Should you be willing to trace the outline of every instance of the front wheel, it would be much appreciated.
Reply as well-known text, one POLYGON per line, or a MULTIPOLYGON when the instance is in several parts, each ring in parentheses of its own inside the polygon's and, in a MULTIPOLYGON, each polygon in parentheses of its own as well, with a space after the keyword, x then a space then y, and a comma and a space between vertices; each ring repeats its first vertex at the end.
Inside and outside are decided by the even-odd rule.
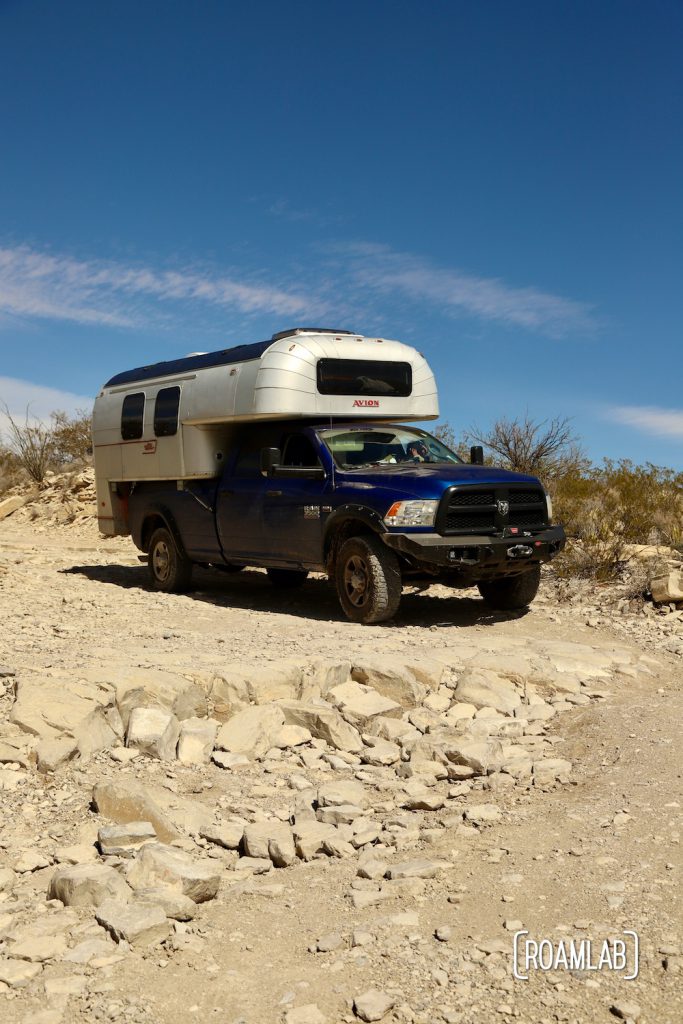
POLYGON ((483 581, 478 584, 479 592, 486 603, 491 607, 498 610, 517 610, 525 608, 532 602, 538 591, 540 583, 540 566, 536 566, 522 574, 511 577, 483 581))
POLYGON ((396 613, 400 603, 402 587, 400 567, 396 555, 377 538, 371 535, 350 538, 342 546, 336 561, 335 572, 336 587, 341 606, 347 617, 352 621, 369 624, 390 620, 396 613))
POLYGON ((154 531, 150 540, 148 559, 148 571, 151 584, 154 589, 165 592, 182 592, 188 588, 191 580, 192 570, 192 563, 184 553, 180 551, 168 529, 162 527, 154 531))

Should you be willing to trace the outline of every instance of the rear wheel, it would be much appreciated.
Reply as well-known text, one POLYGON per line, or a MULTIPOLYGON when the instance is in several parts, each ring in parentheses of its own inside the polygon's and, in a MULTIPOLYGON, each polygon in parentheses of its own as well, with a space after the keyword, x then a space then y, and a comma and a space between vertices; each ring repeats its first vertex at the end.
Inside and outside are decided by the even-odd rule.
POLYGON ((400 567, 396 555, 377 538, 371 535, 350 538, 342 546, 336 561, 335 572, 336 588, 341 605, 347 617, 352 621, 369 624, 390 620, 395 615, 400 603, 402 587, 400 567))
POLYGON ((301 586, 306 580, 308 576, 308 570, 303 570, 272 568, 268 568, 267 573, 270 581, 273 586, 283 589, 295 588, 301 586))
POLYGON ((150 540, 148 559, 148 571, 151 584, 154 589, 165 592, 182 592, 190 586, 192 571, 192 562, 178 548, 168 528, 163 527, 155 530, 150 540))
POLYGON ((540 566, 536 566, 521 575, 493 580, 483 581, 478 584, 479 591, 483 599, 490 607, 500 610, 516 610, 525 608, 532 602, 536 595, 540 584, 540 566))

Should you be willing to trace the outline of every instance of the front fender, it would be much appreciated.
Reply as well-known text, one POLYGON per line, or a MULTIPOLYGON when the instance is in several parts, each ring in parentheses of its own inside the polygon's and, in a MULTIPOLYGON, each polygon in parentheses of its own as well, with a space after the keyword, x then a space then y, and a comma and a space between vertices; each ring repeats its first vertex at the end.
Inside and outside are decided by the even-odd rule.
POLYGON ((327 519, 325 525, 323 550, 325 562, 333 560, 335 546, 339 539, 344 540, 356 533, 370 532, 380 535, 386 531, 386 526, 378 512, 371 508, 353 503, 348 503, 338 507, 327 519), (354 523, 358 527, 354 532, 354 523))

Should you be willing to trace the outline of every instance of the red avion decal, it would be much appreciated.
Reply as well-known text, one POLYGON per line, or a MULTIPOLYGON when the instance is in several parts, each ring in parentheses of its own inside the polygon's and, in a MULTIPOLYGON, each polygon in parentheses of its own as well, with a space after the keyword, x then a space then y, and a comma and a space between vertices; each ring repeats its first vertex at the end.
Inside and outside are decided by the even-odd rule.
POLYGON ((157 443, 155 439, 154 441, 147 441, 143 446, 142 453, 145 454, 151 454, 156 452, 157 443))
POLYGON ((353 403, 353 407, 365 407, 378 408, 380 404, 379 400, 371 399, 356 399, 353 403))

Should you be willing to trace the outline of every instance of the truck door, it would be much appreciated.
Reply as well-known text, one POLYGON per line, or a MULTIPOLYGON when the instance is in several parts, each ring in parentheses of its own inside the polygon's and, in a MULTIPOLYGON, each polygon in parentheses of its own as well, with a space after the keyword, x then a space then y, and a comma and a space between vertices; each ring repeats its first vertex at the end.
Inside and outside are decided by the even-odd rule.
POLYGON ((216 515, 217 531, 224 556, 228 563, 232 559, 248 561, 252 557, 255 565, 266 546, 263 529, 263 495, 268 481, 260 473, 260 456, 262 448, 274 444, 271 427, 268 433, 264 428, 252 427, 245 430, 238 441, 238 452, 234 464, 227 466, 218 488, 216 515))
MULTIPOLYGON (((265 538, 269 552, 276 559, 297 564, 318 564, 322 562, 322 547, 323 523, 327 513, 324 508, 326 497, 328 502, 332 484, 328 475, 325 479, 299 479, 274 475, 268 479, 264 494, 263 517, 265 538)), ((284 435, 281 440, 282 465, 286 467, 312 468, 323 466, 318 451, 311 438, 304 433, 293 432, 284 435)))

